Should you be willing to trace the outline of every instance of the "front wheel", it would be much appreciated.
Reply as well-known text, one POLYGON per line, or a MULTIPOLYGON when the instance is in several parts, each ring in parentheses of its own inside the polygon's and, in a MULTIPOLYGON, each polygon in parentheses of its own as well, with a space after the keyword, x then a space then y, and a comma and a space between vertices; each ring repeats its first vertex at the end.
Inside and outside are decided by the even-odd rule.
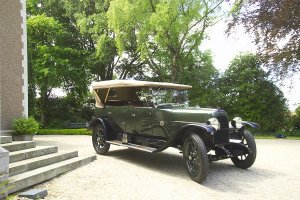
POLYGON ((231 159, 235 166, 240 167, 238 168, 246 169, 250 167, 254 164, 256 157, 256 144, 254 139, 252 135, 249 131, 245 130, 244 130, 242 134, 242 138, 241 143, 243 144, 250 149, 251 152, 243 155, 231 158, 231 159))
POLYGON ((195 133, 192 133, 185 139, 183 147, 183 155, 186 167, 188 172, 191 179, 199 183, 201 183, 205 180, 206 180, 208 173, 209 164, 206 147, 205 146, 200 136, 195 133))
POLYGON ((104 155, 109 151, 110 145, 110 144, 106 142, 106 131, 105 127, 101 124, 97 124, 93 129, 92 138, 93 146, 97 154, 104 155))

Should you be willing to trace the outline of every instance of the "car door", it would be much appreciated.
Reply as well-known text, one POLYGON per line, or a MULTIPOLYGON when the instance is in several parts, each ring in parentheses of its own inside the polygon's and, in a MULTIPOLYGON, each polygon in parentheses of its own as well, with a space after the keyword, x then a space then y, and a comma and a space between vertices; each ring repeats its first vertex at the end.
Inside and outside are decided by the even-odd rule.
POLYGON ((125 129, 124 128, 125 132, 131 133, 134 133, 135 123, 135 108, 132 106, 124 106, 123 111, 123 118, 125 129))
POLYGON ((133 115, 134 123, 133 132, 138 134, 145 135, 152 135, 152 109, 154 108, 148 107, 135 107, 134 110, 133 115))
POLYGON ((105 107, 106 115, 109 117, 124 131, 126 131, 126 118, 127 118, 124 112, 125 109, 123 108, 126 106, 107 106, 105 107))

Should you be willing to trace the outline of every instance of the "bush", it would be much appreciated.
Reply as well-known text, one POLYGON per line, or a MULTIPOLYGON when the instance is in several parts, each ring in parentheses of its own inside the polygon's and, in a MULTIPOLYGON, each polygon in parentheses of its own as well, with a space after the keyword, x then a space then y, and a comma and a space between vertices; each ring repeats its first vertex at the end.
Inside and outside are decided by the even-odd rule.
POLYGON ((285 130, 278 131, 278 132, 287 136, 295 136, 299 137, 300 135, 300 130, 298 129, 290 129, 292 130, 284 131, 285 130))
POLYGON ((33 118, 31 117, 27 118, 23 117, 24 118, 21 118, 14 120, 13 125, 13 129, 17 132, 14 134, 19 135, 31 135, 35 134, 38 130, 39 129, 39 125, 37 121, 33 118))
POLYGON ((49 129, 61 129, 65 127, 65 123, 59 119, 54 119, 50 121, 46 128, 49 129))
POLYGON ((92 135, 92 131, 91 130, 83 129, 39 129, 37 133, 37 135, 92 135))

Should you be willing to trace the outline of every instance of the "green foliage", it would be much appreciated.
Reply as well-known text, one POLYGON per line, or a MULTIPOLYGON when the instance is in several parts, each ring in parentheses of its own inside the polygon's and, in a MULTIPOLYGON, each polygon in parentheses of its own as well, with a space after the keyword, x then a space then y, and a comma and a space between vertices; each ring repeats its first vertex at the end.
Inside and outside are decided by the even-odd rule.
POLYGON ((30 117, 28 118, 21 118, 14 120, 13 125, 14 130, 15 130, 17 135, 31 135, 36 133, 39 128, 39 125, 34 118, 30 117))
POLYGON ((83 93, 87 90, 87 83, 85 80, 87 77, 87 70, 83 68, 81 59, 84 51, 69 47, 64 44, 64 39, 68 36, 61 23, 60 23, 52 17, 48 17, 44 14, 40 15, 30 16, 27 21, 29 49, 31 70, 34 81, 41 93, 45 91, 50 93, 52 88, 62 87, 67 91, 74 91, 80 94, 83 93))
POLYGON ((300 131, 300 106, 298 106, 295 111, 295 112, 293 116, 293 124, 294 128, 300 131))
MULTIPOLYGON (((74 48, 65 43, 65 39, 69 36, 68 35, 62 24, 52 17, 49 17, 44 14, 39 15, 32 15, 27 19, 29 54, 29 73, 30 95, 36 96, 35 93, 38 88, 40 97, 39 102, 31 100, 35 97, 30 97, 30 106, 38 106, 41 114, 41 125, 46 127, 48 120, 47 104, 54 88, 63 88, 66 92, 71 93, 80 98, 87 93, 87 89, 89 72, 83 64, 82 58, 83 58, 85 51, 74 48)), ((35 116, 38 113, 34 112, 35 116)))
MULTIPOLYGON (((75 123, 80 122, 84 123, 91 120, 95 109, 94 99, 92 96, 88 96, 81 99, 75 97, 71 94, 67 94, 66 96, 62 97, 53 97, 53 96, 48 99, 47 107, 45 109, 48 114, 48 122, 45 128, 63 128, 67 127, 68 123, 75 123)), ((40 120, 40 114, 41 113, 37 112, 36 118, 40 120)), ((40 101, 40 99, 37 99, 38 104, 40 101)))
POLYGON ((77 29, 79 30, 82 37, 86 38, 86 40, 81 42, 85 43, 84 44, 84 48, 90 53, 87 60, 90 67, 93 77, 99 80, 108 80, 112 79, 114 70, 116 66, 115 60, 117 53, 113 37, 110 36, 113 34, 108 28, 107 25, 107 21, 106 12, 109 5, 109 1, 97 0, 63 0, 63 6, 65 10, 65 15, 73 19, 77 29))
POLYGON ((298 129, 290 129, 288 130, 282 129, 276 132, 282 134, 283 134, 287 136, 298 137, 300 137, 300 130, 298 129))
POLYGON ((217 102, 215 100, 219 94, 217 88, 216 84, 218 80, 218 72, 214 66, 213 67, 213 62, 212 57, 210 52, 203 52, 198 59, 199 61, 194 65, 188 66, 183 75, 182 83, 189 84, 187 85, 192 85, 193 89, 189 91, 189 95, 190 105, 197 105, 201 107, 215 107, 217 102))
MULTIPOLYGON (((0 197, 1 199, 4 198, 4 195, 7 194, 7 193, 9 189, 8 190, 9 180, 5 180, 5 181, 0 182, 0 197)), ((1 173, 0 171, 0 178, 2 174, 1 173)), ((6 197, 5 199, 7 199, 6 197)))
MULTIPOLYGON (((7 191, 8 180, 1 182, 0 183, 0 199, 7 191)), ((0 176, 1 178, 2 174, 0 171, 0 176)))
POLYGON ((262 129, 272 131, 277 130, 285 126, 285 119, 288 113, 288 110, 286 106, 286 100, 283 95, 283 94, 279 89, 272 81, 268 80, 268 74, 261 69, 260 64, 256 56, 252 54, 243 54, 236 57, 231 63, 229 67, 221 78, 219 84, 219 92, 222 94, 219 98, 219 106, 226 109, 231 117, 240 116, 245 120, 252 121, 259 123, 262 129))
POLYGON ((90 135, 92 134, 91 130, 83 129, 39 129, 37 133, 37 135, 90 135))
MULTIPOLYGON (((5 196, 8 192, 10 190, 14 188, 14 185, 12 185, 10 180, 2 180, 2 182, 0 182, 0 199, 11 200, 15 199, 16 196, 15 195, 11 195, 5 196)), ((0 172, 0 177, 1 177, 4 178, 2 177, 3 173, 3 172, 0 172)))
POLYGON ((300 136, 300 106, 298 106, 295 111, 294 113, 288 113, 290 114, 286 116, 286 122, 285 127, 281 128, 283 129, 278 130, 279 132, 289 136, 300 136))
POLYGON ((137 51, 140 55, 140 59, 149 67, 154 75, 160 78, 160 81, 182 82, 183 75, 189 67, 195 64, 200 54, 199 47, 205 36, 205 30, 216 22, 220 14, 217 12, 222 0, 207 1, 199 0, 185 0, 165 1, 161 0, 155 1, 151 0, 147 1, 141 0, 134 1, 126 0, 115 0, 110 3, 108 11, 108 21, 109 25, 114 31, 116 39, 116 45, 120 54, 124 53, 128 45, 135 38, 137 47, 137 51))
POLYGON ((293 140, 300 140, 300 136, 289 136, 288 134, 286 138, 276 138, 274 133, 270 133, 272 134, 256 134, 254 135, 255 139, 276 139, 280 140, 284 139, 293 140))
MULTIPOLYGON (((299 120, 295 116, 291 119, 286 109, 282 92, 268 79, 268 75, 260 68, 258 60, 252 55, 245 55, 235 58, 230 67, 220 79, 217 71, 214 67, 210 52, 202 52, 199 47, 206 36, 206 30, 220 19, 223 14, 219 9, 223 0, 176 0, 172 1, 154 0, 27 0, 27 13, 29 68, 29 99, 30 113, 40 120, 43 127, 64 128, 68 122, 82 122, 89 121, 94 111, 94 100, 87 95, 87 86, 92 80, 126 79, 130 78, 146 80, 177 82, 192 85, 193 89, 190 94, 191 105, 198 105, 202 107, 221 107, 226 109, 232 117, 242 114, 245 120, 252 120, 261 124, 263 129, 272 130, 279 129, 290 130, 290 123, 299 120), (53 95, 53 88, 61 88, 67 93, 67 97, 57 97, 53 95)), ((242 13, 241 7, 248 4, 243 0, 237 0, 231 13, 242 13)), ((258 31, 273 24, 273 19, 277 19, 277 15, 272 14, 273 18, 264 24, 262 17, 257 21, 257 25, 262 23, 258 31)), ((262 31, 266 36, 260 38, 273 42, 270 32, 262 31)), ((291 8, 281 7, 278 12, 291 8)), ((285 65, 280 62, 280 66, 274 65, 279 69, 285 65)), ((281 4, 274 1, 271 5, 281 4)), ((256 39, 262 34, 255 34, 256 39)), ((265 12, 266 17, 272 13, 265 12)), ((247 20, 256 19, 252 17, 247 20)))

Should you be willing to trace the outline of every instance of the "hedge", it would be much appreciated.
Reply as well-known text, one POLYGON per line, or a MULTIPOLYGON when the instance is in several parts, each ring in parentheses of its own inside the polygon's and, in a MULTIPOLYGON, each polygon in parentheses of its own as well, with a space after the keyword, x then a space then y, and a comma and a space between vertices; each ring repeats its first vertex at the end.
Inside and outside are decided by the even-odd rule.
POLYGON ((39 129, 37 133, 37 135, 92 135, 92 131, 91 130, 83 129, 39 129))

